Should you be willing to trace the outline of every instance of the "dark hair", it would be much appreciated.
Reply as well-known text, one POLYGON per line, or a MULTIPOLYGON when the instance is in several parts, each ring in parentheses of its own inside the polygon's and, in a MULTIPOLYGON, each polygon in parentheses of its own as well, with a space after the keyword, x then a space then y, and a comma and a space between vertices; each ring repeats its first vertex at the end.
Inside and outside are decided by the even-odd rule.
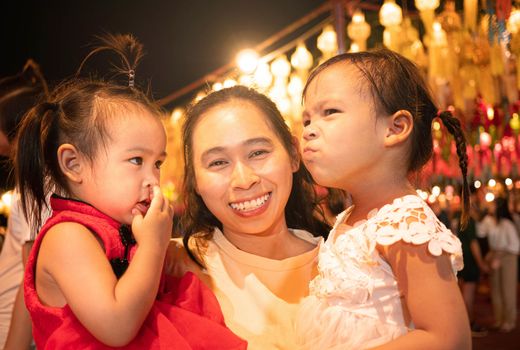
MULTIPOLYGON (((190 257, 200 265, 199 261, 190 249, 189 240, 194 234, 205 239, 210 239, 214 227, 222 228, 222 224, 208 209, 200 196, 196 193, 195 172, 193 164, 193 133, 198 121, 202 115, 211 109, 232 101, 244 101, 250 103, 260 110, 292 159, 296 159, 300 157, 298 150, 294 147, 292 134, 275 104, 266 96, 250 88, 242 86, 235 86, 211 93, 194 105, 189 108, 182 131, 182 137, 184 148, 184 174, 183 185, 185 197, 185 211, 181 219, 181 227, 184 245, 190 257)), ((324 222, 315 218, 314 214, 317 207, 317 202, 312 184, 312 178, 301 161, 299 168, 293 175, 293 184, 289 198, 285 208, 285 216, 288 227, 307 230, 316 235, 325 235, 329 228, 324 222)))
POLYGON ((499 222, 503 219, 507 219, 511 221, 513 221, 513 219, 508 207, 508 202, 506 198, 499 197, 495 199, 496 203, 496 211, 495 215, 497 220, 497 222, 499 222))
MULTIPOLYGON (((45 195, 51 191, 66 195, 69 190, 65 177, 59 167, 57 156, 58 147, 65 143, 73 144, 89 160, 94 160, 101 145, 105 146, 108 139, 107 121, 123 108, 139 107, 158 116, 158 110, 145 94, 128 83, 124 86, 100 79, 84 79, 77 76, 60 84, 51 94, 48 100, 35 106, 22 121, 16 142, 15 157, 15 173, 18 187, 22 196, 21 204, 26 217, 34 218, 34 226, 38 227, 41 223, 40 213, 45 204, 45 195)), ((102 50, 112 50, 120 56, 124 66, 120 71, 131 77, 139 60, 142 56, 141 46, 131 35, 109 35, 101 38, 101 46, 92 52, 96 53, 102 50), (129 52, 124 51, 129 48, 129 52)), ((91 52, 85 60, 92 56, 91 52)))
POLYGON ((376 108, 376 114, 391 115, 401 110, 406 110, 412 115, 414 124, 411 136, 411 146, 408 158, 408 169, 410 173, 419 171, 430 159, 433 153, 432 124, 434 118, 439 117, 447 129, 454 137, 463 180, 462 189, 462 198, 463 206, 460 226, 465 227, 469 213, 469 191, 467 179, 467 158, 465 137, 459 120, 448 111, 439 112, 434 102, 426 82, 418 68, 410 61, 404 57, 392 51, 385 49, 380 49, 376 51, 340 54, 328 60, 319 66, 310 74, 303 92, 304 98, 307 89, 311 81, 324 70, 333 65, 340 63, 346 63, 354 65, 361 73, 368 83, 376 108))
POLYGON ((35 105, 42 96, 46 96, 48 92, 47 84, 41 73, 39 66, 30 58, 24 66, 23 70, 18 74, 0 79, 0 131, 4 133, 11 144, 14 141, 15 135, 22 117, 35 105))

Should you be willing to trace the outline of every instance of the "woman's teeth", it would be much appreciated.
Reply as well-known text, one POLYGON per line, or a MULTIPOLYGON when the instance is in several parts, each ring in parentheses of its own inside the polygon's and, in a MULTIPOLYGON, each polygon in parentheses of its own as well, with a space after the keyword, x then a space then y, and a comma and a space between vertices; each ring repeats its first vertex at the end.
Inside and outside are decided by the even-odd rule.
POLYGON ((268 194, 252 200, 241 202, 230 203, 230 207, 235 210, 244 211, 248 211, 256 209, 262 206, 269 198, 271 194, 272 193, 268 193, 268 194))

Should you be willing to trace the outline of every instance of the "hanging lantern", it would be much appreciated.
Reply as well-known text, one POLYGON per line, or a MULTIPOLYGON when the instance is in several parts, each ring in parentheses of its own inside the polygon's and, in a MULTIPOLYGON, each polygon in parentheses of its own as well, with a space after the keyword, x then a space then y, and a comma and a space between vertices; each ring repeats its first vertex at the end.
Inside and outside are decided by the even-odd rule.
POLYGON ((439 5, 439 0, 415 0, 415 6, 419 11, 421 20, 422 20, 425 28, 428 33, 432 31, 432 26, 435 16, 435 10, 439 5))
POLYGON ((488 149, 491 144, 492 138, 490 134, 486 132, 481 132, 480 135, 480 145, 481 145, 483 149, 488 149))
POLYGON ((401 7, 396 4, 394 0, 385 0, 379 12, 379 20, 382 25, 386 27, 397 25, 401 24, 402 20, 402 12, 401 7))
POLYGON ((289 75, 291 71, 291 66, 285 55, 282 55, 277 58, 271 63, 271 71, 273 75, 274 75, 276 79, 280 79, 287 78, 289 75))
POLYGON ((308 70, 312 67, 313 63, 313 59, 312 55, 308 50, 303 42, 300 42, 297 46, 294 52, 291 57, 291 65, 297 70, 303 71, 308 70))
POLYGON ((370 25, 365 21, 365 17, 362 11, 361 12, 358 8, 353 15, 352 22, 348 24, 347 28, 347 32, 349 37, 357 46, 358 51, 366 51, 366 41, 370 35, 371 31, 370 25))
POLYGON ((266 62, 261 62, 257 67, 257 68, 253 76, 254 81, 255 83, 260 89, 265 90, 271 85, 273 78, 272 74, 271 74, 269 66, 266 62))
POLYGON ((337 44, 337 36, 332 25, 328 24, 323 30, 322 33, 318 36, 317 41, 317 46, 319 50, 323 53, 324 58, 332 57, 336 53, 338 49, 337 44))

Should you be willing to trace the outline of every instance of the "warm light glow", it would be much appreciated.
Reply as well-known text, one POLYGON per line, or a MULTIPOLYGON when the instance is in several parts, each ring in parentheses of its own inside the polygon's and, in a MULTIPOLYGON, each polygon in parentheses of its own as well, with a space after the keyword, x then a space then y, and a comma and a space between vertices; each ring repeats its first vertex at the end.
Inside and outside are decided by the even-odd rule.
POLYGON ((354 53, 356 52, 360 52, 360 48, 358 44, 354 42, 352 42, 350 48, 350 50, 349 51, 354 53))
POLYGON ((520 118, 518 114, 514 112, 509 122, 511 129, 517 132, 520 130, 520 118))
POLYGON ((257 86, 264 90, 268 88, 271 84, 273 79, 269 66, 266 62, 261 62, 258 66, 254 74, 254 80, 257 86))
POLYGON ((362 11, 358 9, 357 8, 353 15, 352 20, 353 23, 360 23, 365 22, 365 17, 362 11))
POLYGON ((486 193, 485 198, 486 202, 491 202, 495 199, 495 195, 491 192, 487 192, 489 193, 486 193))
POLYGON ((402 12, 401 7, 396 4, 394 0, 385 0, 379 12, 379 20, 382 25, 386 27, 401 24, 402 20, 402 12))
POLYGON ((176 108, 174 108, 171 114, 170 118, 170 122, 175 125, 176 124, 180 121, 184 114, 184 110, 182 108, 178 107, 176 108))
POLYGON ((482 184, 481 183, 479 180, 476 180, 474 183, 474 187, 477 189, 481 187, 482 184))
POLYGON ((325 54, 333 54, 337 52, 337 37, 332 25, 326 25, 321 34, 317 37, 317 46, 319 50, 325 54))
POLYGON ((441 190, 439 186, 435 186, 431 189, 433 190, 431 191, 433 195, 437 197, 440 194, 441 190))
POLYGON ((433 128, 435 131, 439 131, 441 127, 440 123, 438 121, 434 121, 433 124, 433 128))
POLYGON ((435 10, 439 5, 439 0, 415 0, 415 4, 416 8, 420 11, 431 10, 435 10))
POLYGON ((512 179, 510 178, 506 178, 505 181, 505 183, 508 188, 512 187, 513 183, 512 179))
POLYGON ((304 83, 302 79, 299 75, 295 74, 291 75, 289 83, 287 87, 288 94, 294 99, 299 99, 301 98, 304 86, 304 83))
POLYGON ((485 132, 481 132, 480 135, 480 142, 481 146, 485 147, 489 147, 491 143, 491 136, 489 133, 485 132))
POLYGON ((515 34, 520 30, 520 9, 515 9, 511 11, 509 18, 507 22, 507 29, 510 33, 515 34))
POLYGON ((313 64, 313 59, 312 55, 308 50, 303 42, 299 43, 295 51, 291 57, 291 64, 295 69, 300 70, 307 70, 311 68, 313 64))
POLYGON ((291 66, 285 55, 282 55, 277 58, 271 63, 271 71, 273 75, 277 78, 284 78, 288 77, 291 71, 291 66))
POLYGON ((229 78, 227 79, 223 82, 223 87, 226 88, 232 87, 236 85, 237 85, 237 84, 236 80, 229 78))
POLYGON ((220 82, 215 82, 212 86, 212 90, 214 91, 218 91, 222 89, 223 88, 223 84, 220 82))
POLYGON ((258 64, 259 56, 257 52, 251 49, 244 49, 237 54, 236 61, 237 65, 242 72, 246 74, 250 74, 254 72, 258 64))
POLYGON ((488 182, 488 186, 492 188, 496 186, 496 180, 492 179, 491 178, 488 182))
POLYGON ((352 22, 348 24, 347 29, 347 33, 349 37, 357 46, 357 49, 352 43, 350 52, 358 52, 366 49, 366 41, 370 35, 371 31, 370 25, 365 22, 364 14, 358 9, 354 14, 352 18, 352 22))
POLYGON ((488 107, 487 110, 487 116, 489 120, 493 120, 494 118, 494 109, 492 107, 488 107))
POLYGON ((1 201, 8 207, 10 207, 12 202, 12 191, 8 191, 1 195, 1 201))

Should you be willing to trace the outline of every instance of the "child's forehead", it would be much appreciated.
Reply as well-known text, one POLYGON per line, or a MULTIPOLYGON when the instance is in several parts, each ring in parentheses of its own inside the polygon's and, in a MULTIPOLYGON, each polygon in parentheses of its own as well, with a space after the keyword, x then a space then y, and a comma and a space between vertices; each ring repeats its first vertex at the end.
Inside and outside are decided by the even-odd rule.
POLYGON ((326 67, 314 77, 314 78, 309 84, 306 90, 306 99, 310 97, 310 95, 319 96, 326 95, 332 97, 336 95, 343 97, 346 94, 353 98, 354 94, 365 99, 367 91, 368 83, 366 78, 359 68, 354 63, 346 62, 338 62, 330 66, 326 67))

